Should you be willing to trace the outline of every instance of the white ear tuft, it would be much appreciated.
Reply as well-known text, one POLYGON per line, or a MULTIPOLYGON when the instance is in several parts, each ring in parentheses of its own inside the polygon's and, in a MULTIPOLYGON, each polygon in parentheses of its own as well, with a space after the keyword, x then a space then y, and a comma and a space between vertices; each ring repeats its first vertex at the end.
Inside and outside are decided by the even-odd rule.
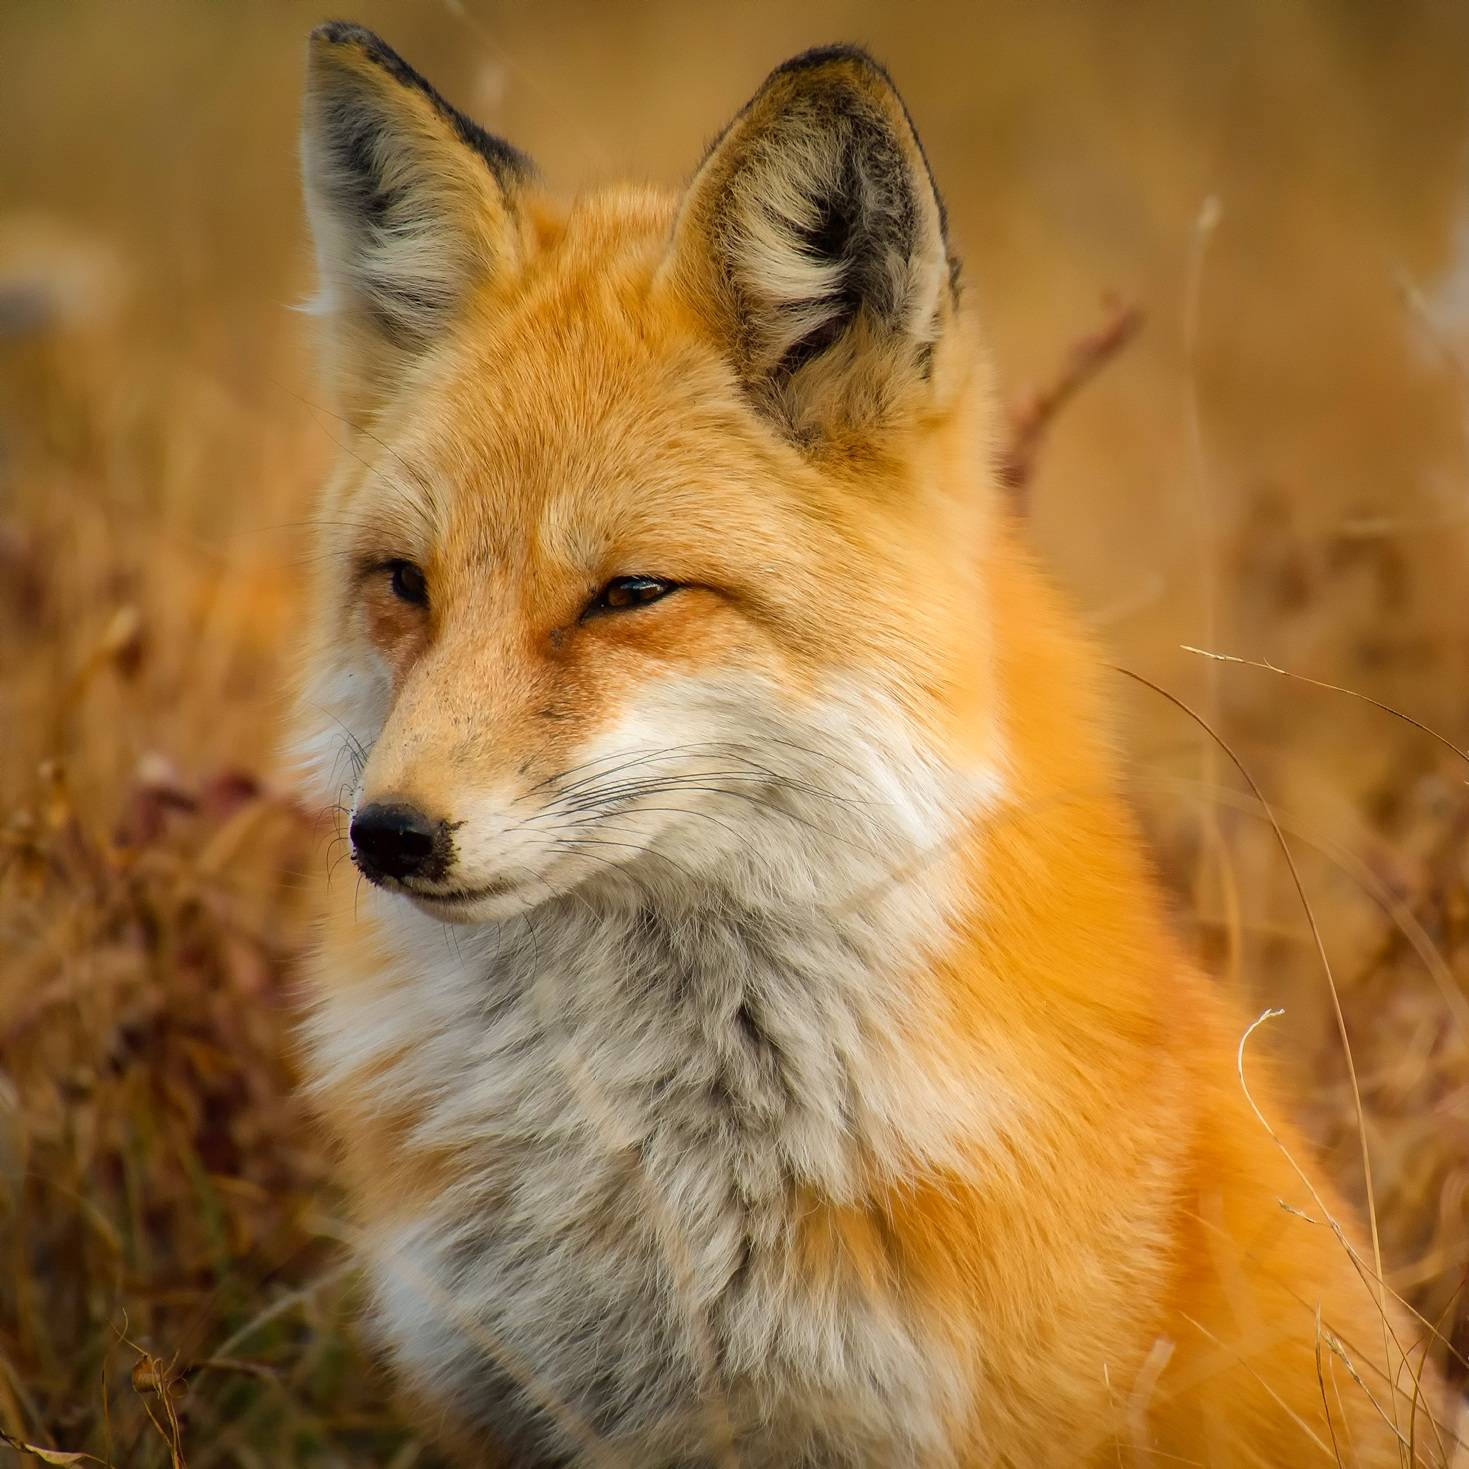
MULTIPOLYGON (((513 264, 516 248, 515 192, 533 175, 529 160, 452 108, 423 78, 369 30, 336 21, 319 28, 311 37, 302 145, 305 190, 318 261, 321 291, 311 310, 333 320, 341 354, 385 358, 422 349, 478 281, 513 264)), ((372 363, 348 363, 360 378, 372 363)))

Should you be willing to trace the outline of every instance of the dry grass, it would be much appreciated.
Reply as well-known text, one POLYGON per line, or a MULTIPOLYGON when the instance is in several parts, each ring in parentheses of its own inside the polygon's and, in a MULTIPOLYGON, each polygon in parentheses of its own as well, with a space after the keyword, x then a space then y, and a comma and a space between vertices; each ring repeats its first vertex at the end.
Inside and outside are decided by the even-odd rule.
MULTIPOLYGON (((333 449, 334 420, 316 405, 294 301, 308 285, 292 173, 300 39, 317 13, 294 7, 8 5, 0 15, 0 1064, 0 1431, 126 1466, 405 1465, 429 1460, 351 1335, 352 1295, 322 1148, 292 1093, 291 1014, 312 896, 330 855, 323 820, 292 802, 274 754, 284 708, 310 493, 333 449)), ((1460 235, 1469 96, 1459 75, 1469 15, 1445 8, 1137 5, 1125 23, 1099 8, 925 6, 922 25, 874 4, 594 7, 557 0, 533 7, 372 1, 359 9, 470 108, 529 145, 559 182, 630 172, 673 179, 771 61, 812 41, 844 35, 873 43, 903 82, 929 144, 1018 403, 1034 404, 1110 289, 1141 306, 1145 330, 1049 427, 1028 492, 1036 535, 1120 659, 1207 713, 1267 793, 1296 856, 1338 984, 1362 1094, 1383 1254, 1392 1284, 1465 1351, 1464 1273, 1469 1266, 1469 767, 1430 735, 1357 698, 1179 651, 1192 643, 1275 663, 1399 708, 1461 747, 1469 740, 1469 625, 1462 594, 1469 522, 1466 379, 1451 292, 1460 235), (1194 226, 1208 196, 1221 211, 1204 236, 1194 226)), ((1118 679, 1137 785, 1182 922, 1224 982, 1287 1013, 1252 1044, 1272 1044, 1338 1180, 1361 1203, 1361 1141, 1341 1039, 1290 873, 1250 790, 1174 708, 1118 679)))

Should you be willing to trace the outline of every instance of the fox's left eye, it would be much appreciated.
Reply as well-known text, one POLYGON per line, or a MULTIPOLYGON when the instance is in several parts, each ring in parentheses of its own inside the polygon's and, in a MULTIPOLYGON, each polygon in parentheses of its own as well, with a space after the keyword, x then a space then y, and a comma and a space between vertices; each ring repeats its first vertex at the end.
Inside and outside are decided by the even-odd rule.
POLYGON ((584 618, 636 608, 661 599, 677 589, 677 583, 657 578, 642 576, 623 576, 609 581, 589 603, 582 614, 584 618))
POLYGON ((384 569, 389 573, 390 585, 393 594, 401 600, 414 605, 423 606, 427 604, 428 592, 425 574, 416 564, 405 560, 396 560, 387 564, 384 569))

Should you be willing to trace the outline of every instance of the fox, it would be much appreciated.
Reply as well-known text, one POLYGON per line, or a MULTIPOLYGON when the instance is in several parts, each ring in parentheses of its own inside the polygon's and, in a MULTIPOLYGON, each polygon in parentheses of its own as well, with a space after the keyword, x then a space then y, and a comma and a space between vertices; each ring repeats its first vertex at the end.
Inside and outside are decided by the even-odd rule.
POLYGON ((322 372, 342 427, 342 455, 321 497, 298 725, 313 788, 341 813, 358 881, 329 883, 302 1031, 306 1087, 333 1140, 367 1295, 365 1328, 456 1464, 995 1469, 1004 1466, 1448 1464, 1456 1448, 1423 1323, 1389 1289, 1365 1234, 1285 1113, 1285 1088, 1245 1051, 1245 1013, 1184 951, 1123 788, 1100 656, 1036 562, 999 471, 996 375, 924 149, 893 80, 864 49, 826 45, 780 64, 709 146, 681 191, 619 185, 560 200, 523 152, 472 122, 373 32, 333 21, 310 35, 301 166, 319 281, 322 372))

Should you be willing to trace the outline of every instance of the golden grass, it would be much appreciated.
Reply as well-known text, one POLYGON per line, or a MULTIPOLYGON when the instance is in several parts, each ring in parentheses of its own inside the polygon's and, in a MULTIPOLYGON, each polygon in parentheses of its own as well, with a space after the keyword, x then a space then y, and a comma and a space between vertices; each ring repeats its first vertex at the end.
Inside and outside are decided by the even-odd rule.
MULTIPOLYGON (((923 129, 1016 403, 1034 405, 1111 290, 1143 310, 1144 330, 1050 425, 1027 488, 1036 537, 1122 662, 1206 713, 1271 800, 1314 912, 1356 1064, 1361 1121, 1320 959, 1289 868, 1251 790, 1164 699, 1116 681, 1137 786, 1183 926, 1225 982, 1287 1015, 1263 1032, 1340 1184, 1360 1206, 1366 1133, 1386 1280, 1461 1353, 1469 1344, 1462 1286, 1469 1263, 1469 770, 1434 738, 1469 744, 1467 383, 1442 289, 1459 251, 1469 99, 1460 74, 1469 16, 1451 8, 1140 4, 1132 8, 857 4, 611 7, 370 1, 359 12, 483 119, 522 142, 566 185, 623 172, 675 179, 770 63, 804 45, 841 36, 870 42, 891 64, 923 129), (1185 643, 1291 669, 1319 686, 1182 652, 1185 643), (1204 242, 1195 226, 1209 197, 1220 201, 1204 242)), ((294 988, 331 823, 295 804, 277 759, 313 488, 334 450, 335 421, 316 399, 301 321, 286 309, 309 288, 292 152, 301 44, 313 10, 147 2, 0 9, 0 967, 0 1433, 125 1465, 314 1466, 429 1462, 350 1330, 354 1304, 323 1149, 291 1088, 294 988)), ((1323 1386, 1340 1357, 1323 1337, 1323 1386)))

